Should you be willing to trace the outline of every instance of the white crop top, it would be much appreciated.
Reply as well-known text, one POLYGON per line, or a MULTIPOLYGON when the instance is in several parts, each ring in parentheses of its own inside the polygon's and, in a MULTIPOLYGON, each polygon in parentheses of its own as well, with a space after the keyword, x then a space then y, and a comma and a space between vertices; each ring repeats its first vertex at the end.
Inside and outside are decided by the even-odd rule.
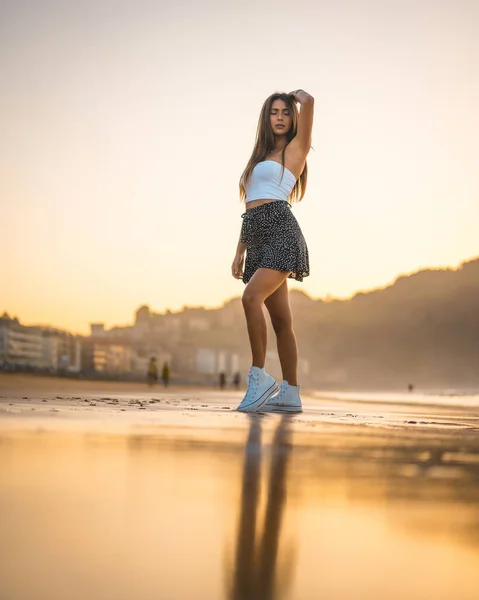
POLYGON ((268 199, 289 201, 290 194, 296 183, 296 177, 285 166, 282 180, 281 178, 282 164, 273 160, 266 160, 257 164, 252 171, 246 190, 246 203, 254 200, 263 199, 268 199))

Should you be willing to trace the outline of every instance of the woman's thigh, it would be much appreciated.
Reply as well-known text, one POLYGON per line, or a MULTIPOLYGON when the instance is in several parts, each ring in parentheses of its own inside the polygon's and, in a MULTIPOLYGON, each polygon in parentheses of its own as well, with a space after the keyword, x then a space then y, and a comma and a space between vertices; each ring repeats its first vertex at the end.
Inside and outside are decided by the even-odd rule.
POLYGON ((259 268, 254 274, 246 286, 243 295, 244 299, 252 299, 263 302, 278 290, 279 287, 284 283, 287 287, 286 280, 290 272, 288 271, 279 271, 267 268, 259 268))

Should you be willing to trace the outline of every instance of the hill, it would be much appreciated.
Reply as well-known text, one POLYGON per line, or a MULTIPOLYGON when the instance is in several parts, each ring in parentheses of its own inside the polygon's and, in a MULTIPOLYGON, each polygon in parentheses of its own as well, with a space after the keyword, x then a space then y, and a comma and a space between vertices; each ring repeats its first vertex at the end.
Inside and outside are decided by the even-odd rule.
MULTIPOLYGON (((307 384, 325 387, 367 388, 382 387, 403 389, 410 382, 423 387, 442 388, 446 387, 467 388, 479 386, 479 258, 462 263, 457 269, 428 269, 399 277, 390 285, 384 288, 356 294, 352 299, 324 301, 311 298, 301 291, 292 290, 290 296, 301 357, 309 363, 307 384)), ((248 342, 240 298, 234 298, 219 309, 202 311, 203 317, 208 319, 212 326, 207 332, 195 331, 188 340, 196 345, 222 348, 237 352, 248 360, 248 342)), ((274 350, 274 337, 270 329, 269 346, 274 350)), ((185 309, 181 315, 186 317, 190 309, 185 309)))

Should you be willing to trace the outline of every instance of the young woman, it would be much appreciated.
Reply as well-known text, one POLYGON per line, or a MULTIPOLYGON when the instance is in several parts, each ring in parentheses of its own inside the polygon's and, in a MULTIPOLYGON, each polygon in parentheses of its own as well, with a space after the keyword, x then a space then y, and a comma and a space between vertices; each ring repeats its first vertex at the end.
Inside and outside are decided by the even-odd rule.
POLYGON ((247 393, 238 407, 239 411, 256 411, 301 412, 302 408, 297 377, 298 354, 288 294, 287 277, 302 281, 309 273, 309 262, 307 246, 299 226, 291 210, 291 203, 303 199, 307 181, 307 156, 310 149, 314 107, 314 98, 303 90, 297 90, 289 94, 275 93, 265 101, 260 115, 253 152, 240 180, 240 195, 246 206, 240 237, 232 267, 232 275, 247 284, 242 297, 252 354, 252 366, 249 372, 247 393), (283 377, 281 387, 265 370, 267 328, 262 305, 267 307, 277 339, 277 346, 283 377), (299 112, 296 103, 300 104, 299 112))

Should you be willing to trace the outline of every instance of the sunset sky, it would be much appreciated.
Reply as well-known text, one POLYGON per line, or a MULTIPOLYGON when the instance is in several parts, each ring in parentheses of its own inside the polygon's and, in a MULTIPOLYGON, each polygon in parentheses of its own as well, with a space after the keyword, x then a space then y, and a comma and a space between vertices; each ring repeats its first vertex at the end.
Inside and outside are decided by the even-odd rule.
POLYGON ((392 282, 397 275, 427 267, 454 266, 479 254, 479 6, 478 0, 343 0, 327 1, 113 0, 0 0, 0 241, 0 307, 27 324, 47 323, 85 333, 93 320, 110 325, 131 323, 134 309, 146 302, 155 312, 195 305, 216 306, 245 288, 229 274, 241 226, 238 179, 251 154, 260 108, 270 93, 303 88, 315 97, 315 118, 307 195, 294 210, 310 248, 311 276, 298 286, 313 297, 346 296, 392 282))

